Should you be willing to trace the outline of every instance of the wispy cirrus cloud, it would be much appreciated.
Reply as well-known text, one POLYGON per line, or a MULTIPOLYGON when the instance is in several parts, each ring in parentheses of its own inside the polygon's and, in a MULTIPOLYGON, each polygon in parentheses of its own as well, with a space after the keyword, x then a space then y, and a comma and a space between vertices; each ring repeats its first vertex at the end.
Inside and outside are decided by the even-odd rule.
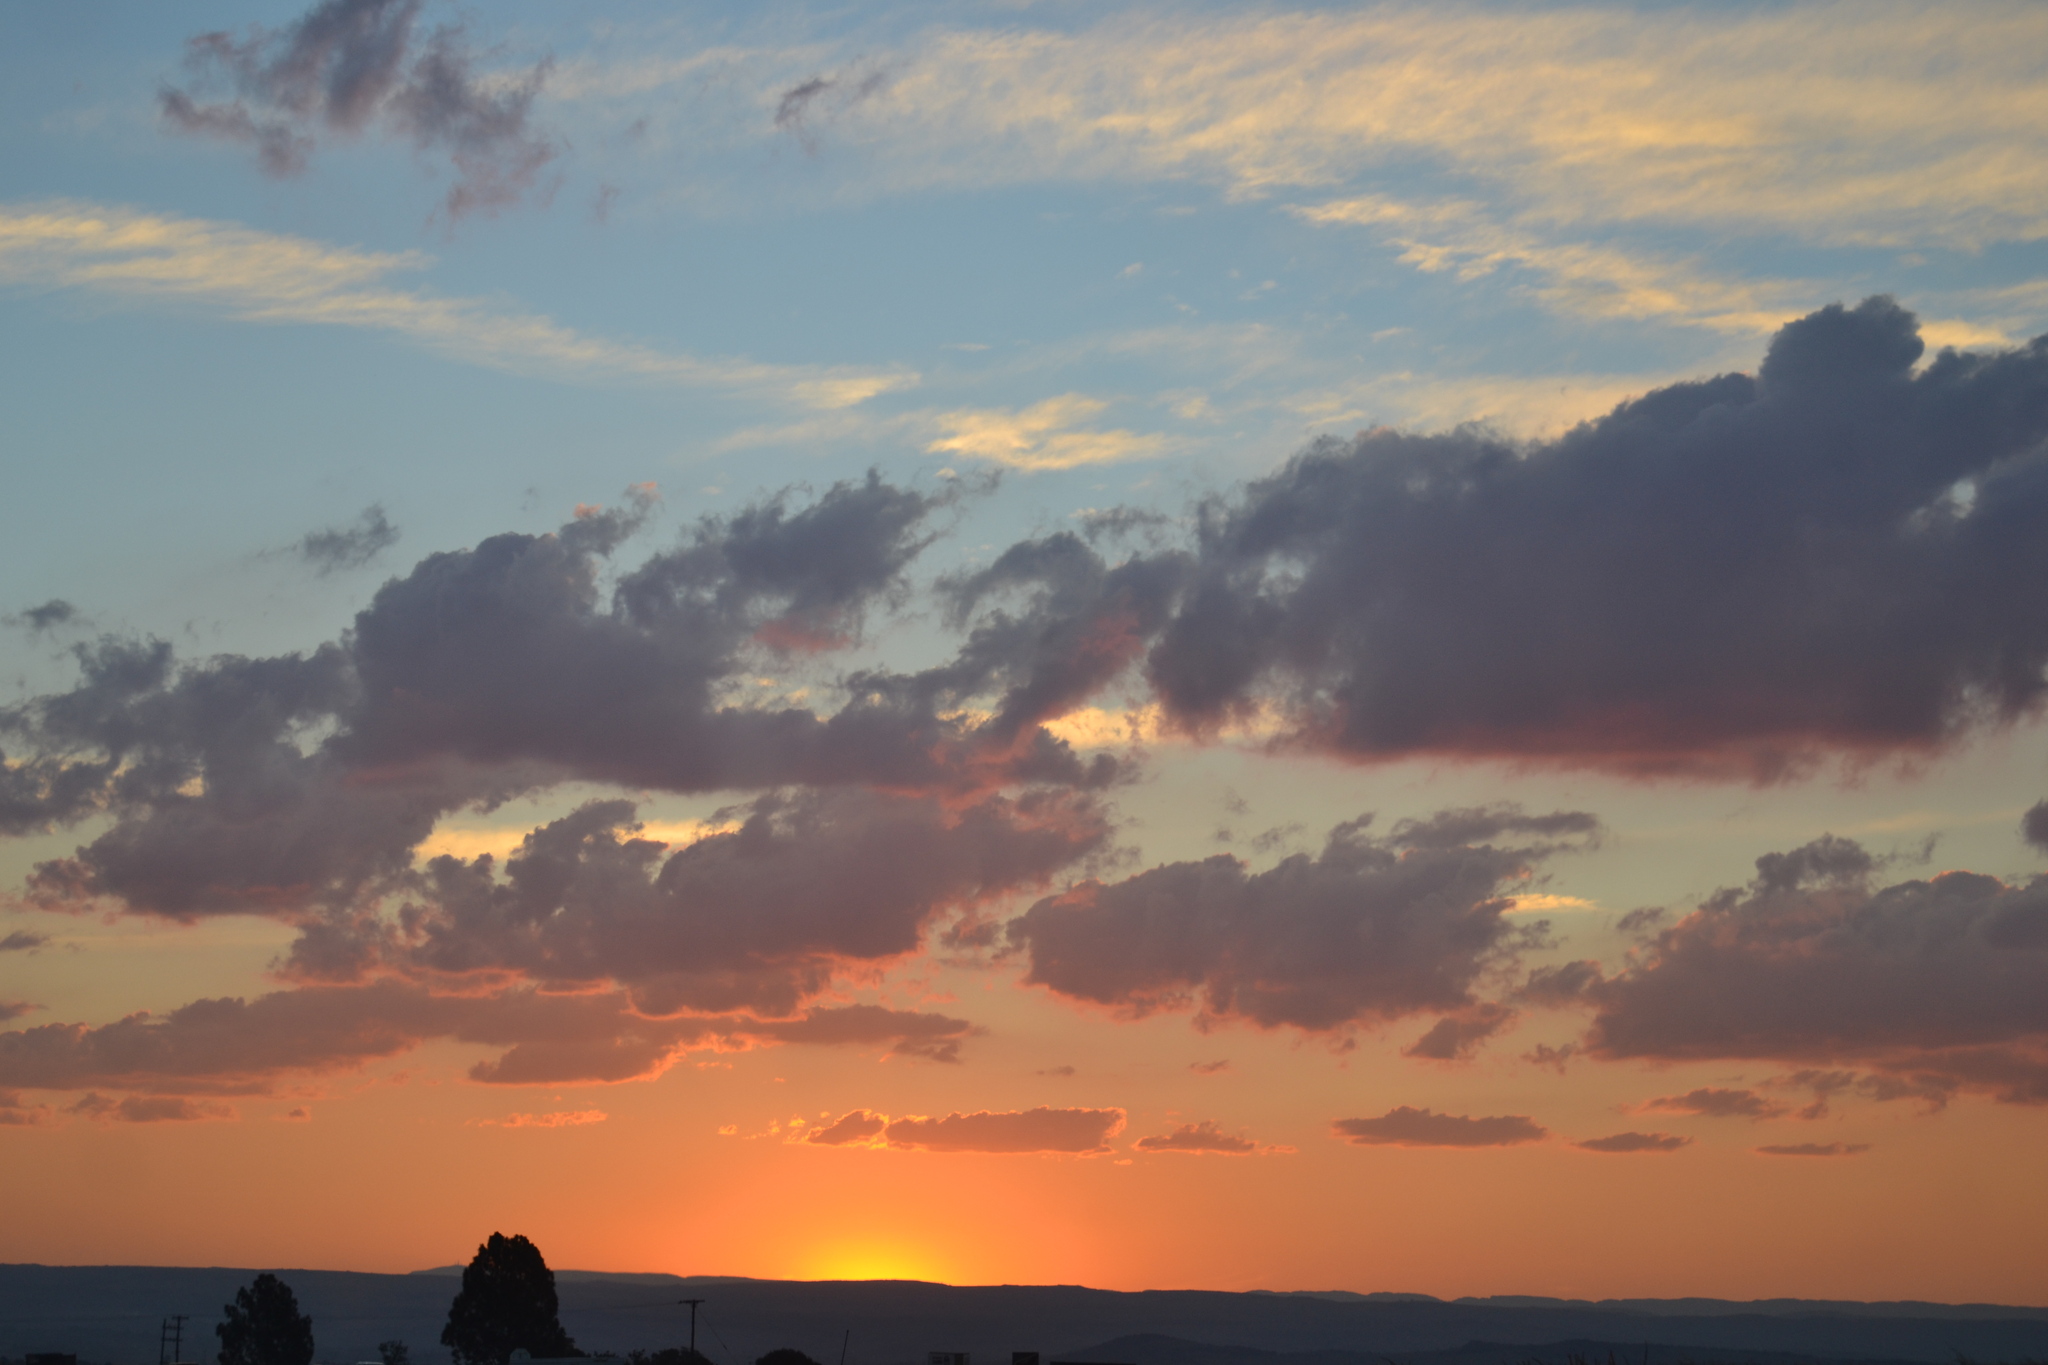
POLYGON ((375 253, 214 220, 152 214, 128 208, 59 201, 0 206, 0 284, 33 289, 77 289, 120 301, 185 304, 248 322, 352 327, 389 333, 469 363, 566 380, 620 380, 716 390, 821 409, 844 408, 917 381, 910 371, 860 367, 786 366, 735 358, 704 357, 585 334, 540 315, 515 312, 489 302, 393 286, 389 277, 430 265, 423 252, 375 253))
POLYGON ((1470 201, 1412 203, 1375 195, 1291 208, 1293 213, 1312 224, 1368 227, 1401 252, 1399 259, 1426 273, 1449 273, 1466 282, 1500 271, 1520 269, 1535 280, 1526 291, 1551 308, 1594 319, 1656 319, 1740 334, 1767 333, 1799 313, 1813 294, 1811 283, 1717 277, 1695 263, 1646 254, 1612 244, 1554 240, 1539 232, 1491 219, 1483 205, 1470 201))
MULTIPOLYGON (((1957 6, 1905 1, 1670 11, 1580 7, 1527 11, 1391 4, 1345 10, 1265 10, 1189 23, 1177 13, 1126 10, 1077 24, 933 25, 881 50, 816 41, 699 47, 653 30, 615 59, 570 58, 551 77, 551 94, 568 103, 619 104, 667 91, 693 137, 739 148, 784 136, 792 94, 861 91, 831 108, 803 98, 804 131, 829 159, 834 144, 859 148, 858 170, 829 183, 835 196, 1061 179, 1204 180, 1239 198, 1366 183, 1375 176, 1433 173, 1466 185, 1528 225, 1685 224, 1838 243, 1974 246, 2040 235, 2048 178, 2033 150, 2047 107, 2037 54, 2048 49, 2048 14, 2016 0, 1957 6)), ((686 134, 658 123, 649 138, 665 146, 686 134)))

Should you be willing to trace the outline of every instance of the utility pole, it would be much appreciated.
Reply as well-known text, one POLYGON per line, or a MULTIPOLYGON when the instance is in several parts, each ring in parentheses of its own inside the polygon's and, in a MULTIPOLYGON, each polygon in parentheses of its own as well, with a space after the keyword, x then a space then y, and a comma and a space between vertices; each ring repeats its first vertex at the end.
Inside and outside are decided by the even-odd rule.
POLYGON ((164 1318, 160 1330, 160 1365, 178 1365, 182 1355, 182 1327, 189 1315, 175 1314, 164 1318))
POLYGON ((694 1357, 697 1351, 696 1340, 697 1308, 706 1300, 699 1298, 677 1301, 691 1307, 690 1351, 694 1357))

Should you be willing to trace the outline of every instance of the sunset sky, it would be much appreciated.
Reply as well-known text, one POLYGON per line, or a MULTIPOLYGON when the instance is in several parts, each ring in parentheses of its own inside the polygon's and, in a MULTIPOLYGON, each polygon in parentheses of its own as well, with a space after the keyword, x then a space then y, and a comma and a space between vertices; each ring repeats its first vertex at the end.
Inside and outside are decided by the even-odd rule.
POLYGON ((491 1230, 525 1233, 557 1267, 782 1277, 1552 1295, 1898 1298, 2048 1305, 2048 729, 2048 164, 2048 8, 2037 4, 1145 5, 932 0, 864 5, 398 0, 93 4, 0 8, 0 618, 0 1261, 412 1269, 461 1261, 491 1230))

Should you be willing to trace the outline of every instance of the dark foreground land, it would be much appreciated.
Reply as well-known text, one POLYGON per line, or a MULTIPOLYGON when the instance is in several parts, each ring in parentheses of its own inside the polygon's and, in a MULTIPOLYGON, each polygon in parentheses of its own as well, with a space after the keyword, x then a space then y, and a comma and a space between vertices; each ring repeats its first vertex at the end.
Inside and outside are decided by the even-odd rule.
MULTIPOLYGON (((953 1287, 916 1282, 797 1282, 564 1271, 558 1274, 562 1322, 585 1351, 655 1349, 687 1342, 690 1313, 677 1300, 702 1297, 698 1345, 717 1365, 748 1365, 773 1347, 794 1346, 827 1365, 861 1365, 922 1365, 931 1350, 971 1352, 976 1365, 1008 1365, 1011 1351, 1038 1351, 1042 1359, 1161 1365, 1518 1365, 1527 1361, 1671 1365, 1792 1365, 1796 1362, 2048 1362, 2048 1309, 1969 1305, 1800 1301, 1472 1299, 1445 1301, 1414 1295, 1224 1293, 1195 1291, 1113 1292, 1066 1286, 953 1287)), ((185 1360, 211 1362, 221 1306, 258 1273, 252 1269, 0 1265, 0 1355, 14 1360, 29 1352, 73 1352, 82 1364, 154 1365, 161 1319, 187 1313, 185 1360)), ((334 1365, 377 1360, 377 1342, 402 1338, 417 1365, 446 1365, 439 1338, 460 1272, 454 1267, 406 1276, 280 1269, 314 1323, 318 1360, 334 1365)))

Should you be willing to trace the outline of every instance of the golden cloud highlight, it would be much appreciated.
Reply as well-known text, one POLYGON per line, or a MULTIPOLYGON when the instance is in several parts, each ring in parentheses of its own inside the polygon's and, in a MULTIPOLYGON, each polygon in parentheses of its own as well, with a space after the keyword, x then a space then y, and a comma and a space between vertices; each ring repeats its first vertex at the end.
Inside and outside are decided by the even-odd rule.
POLYGON ((518 372, 582 378, 608 377, 731 391, 825 409, 844 408, 918 381, 910 371, 774 365, 733 358, 706 358, 586 335, 538 315, 506 311, 482 301, 387 286, 386 277, 430 264, 421 252, 371 253, 221 222, 69 202, 0 207, 0 283, 37 288, 75 288, 123 299, 181 302, 216 309, 239 321, 344 326, 392 333, 470 363, 518 372))

